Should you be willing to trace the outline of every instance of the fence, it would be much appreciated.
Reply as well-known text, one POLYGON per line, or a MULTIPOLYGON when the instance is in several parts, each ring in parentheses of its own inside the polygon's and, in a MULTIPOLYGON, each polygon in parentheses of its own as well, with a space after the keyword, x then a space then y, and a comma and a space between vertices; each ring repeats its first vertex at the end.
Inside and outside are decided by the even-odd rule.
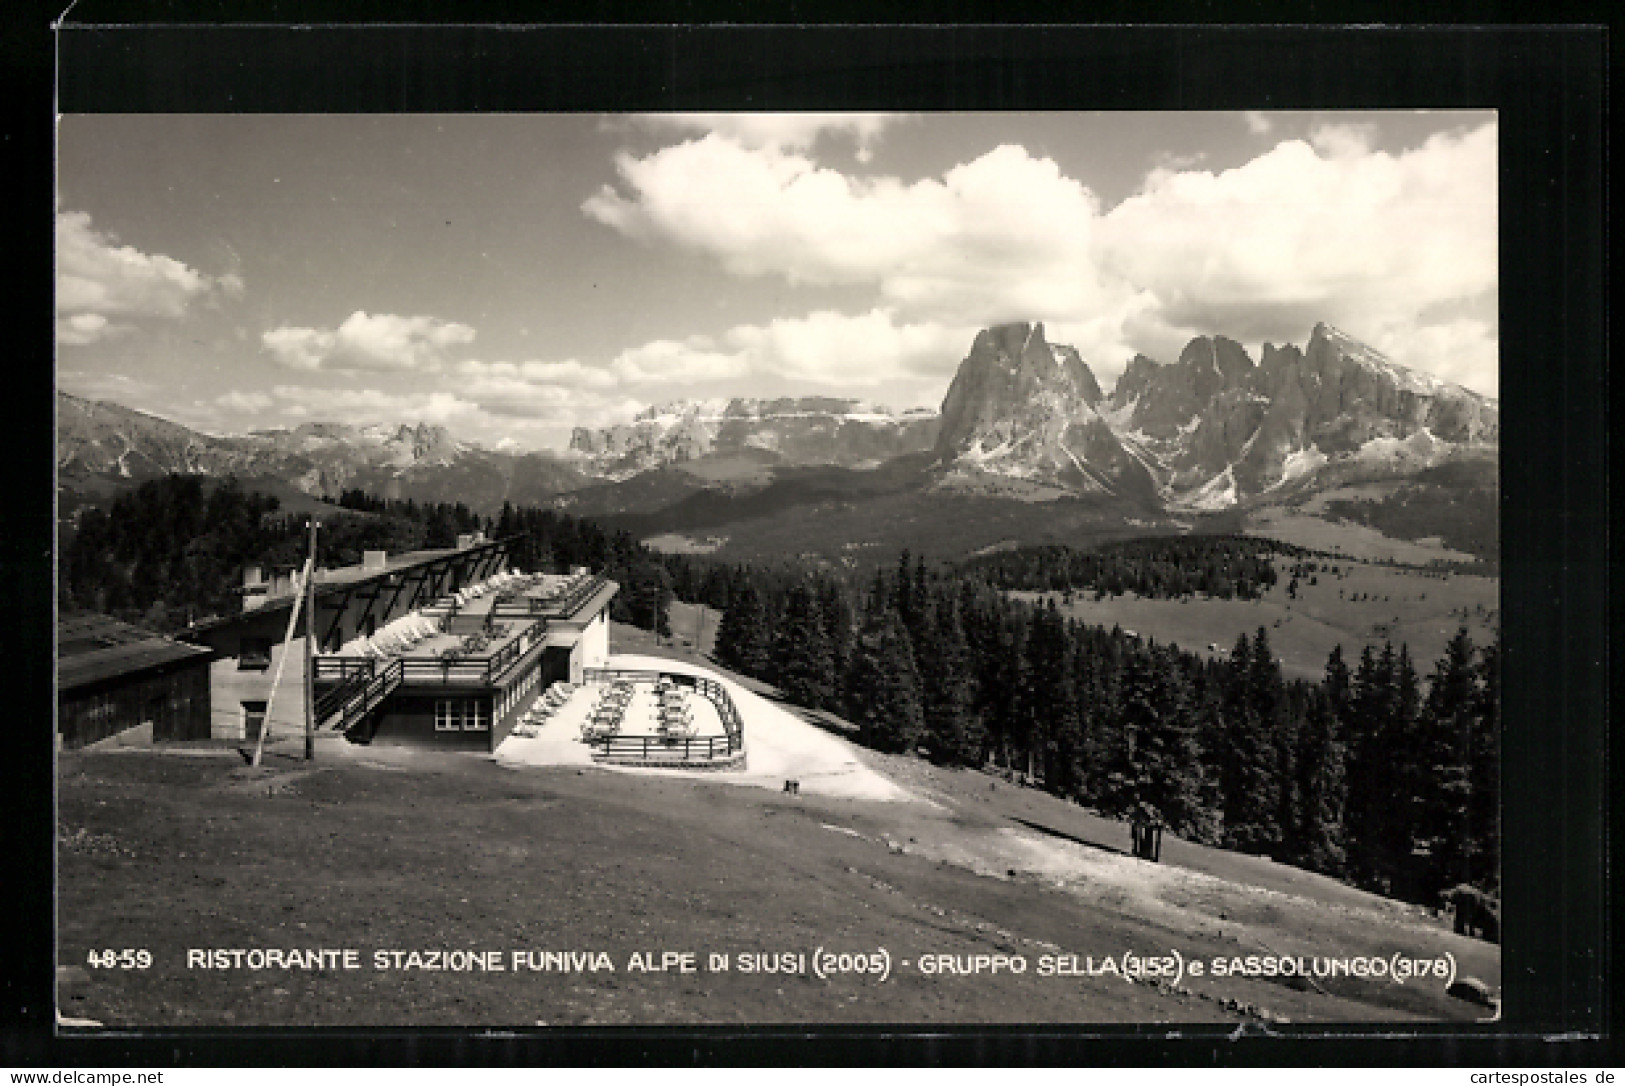
POLYGON ((603 760, 634 760, 651 763, 713 763, 729 758, 738 752, 738 748, 729 737, 723 736, 678 739, 655 736, 611 736, 592 742, 594 757, 603 760))
POLYGON ((542 615, 571 616, 595 593, 606 583, 604 577, 595 575, 584 579, 572 588, 553 596, 539 596, 520 594, 510 598, 500 597, 493 607, 499 617, 512 617, 518 615, 542 615))
MULTIPOLYGON (((713 703, 724 728, 725 737, 711 737, 710 742, 726 743, 725 757, 743 750, 744 744, 742 719, 724 685, 705 677, 681 672, 668 672, 606 668, 588 668, 583 671, 584 681, 590 683, 608 683, 618 681, 652 684, 663 678, 695 689, 713 703)), ((662 745, 665 741, 657 737, 650 737, 649 742, 662 745)), ((642 741, 637 737, 627 737, 624 741, 635 744, 642 741)), ((703 743, 705 739, 681 741, 703 743)))
POLYGON ((337 686, 325 692, 316 698, 313 716, 318 727, 337 714, 334 730, 348 731, 401 684, 403 672, 399 659, 386 662, 367 660, 361 662, 373 666, 368 669, 354 668, 339 668, 343 677, 337 686))
MULTIPOLYGON (((492 685, 529 651, 524 645, 525 637, 515 637, 496 652, 487 656, 463 656, 446 659, 430 657, 394 657, 389 659, 327 655, 317 656, 313 677, 316 682, 347 683, 360 673, 371 677, 381 667, 400 665, 404 681, 422 684, 461 684, 492 685)), ((533 636, 529 649, 534 649, 538 639, 533 636)))

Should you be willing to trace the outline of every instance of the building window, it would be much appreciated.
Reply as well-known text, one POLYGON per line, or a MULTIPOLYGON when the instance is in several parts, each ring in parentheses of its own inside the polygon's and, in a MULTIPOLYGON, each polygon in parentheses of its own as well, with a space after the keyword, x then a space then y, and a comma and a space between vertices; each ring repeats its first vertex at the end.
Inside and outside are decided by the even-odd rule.
POLYGON ((240 643, 238 659, 238 670, 266 671, 271 665, 272 641, 269 637, 251 636, 244 636, 240 643))
POLYGON ((483 701, 479 699, 445 699, 436 701, 435 716, 435 730, 440 731, 489 731, 490 723, 484 711, 483 701))
POLYGON ((461 703, 453 700, 440 700, 436 702, 435 721, 435 730, 440 731, 461 730, 461 703))

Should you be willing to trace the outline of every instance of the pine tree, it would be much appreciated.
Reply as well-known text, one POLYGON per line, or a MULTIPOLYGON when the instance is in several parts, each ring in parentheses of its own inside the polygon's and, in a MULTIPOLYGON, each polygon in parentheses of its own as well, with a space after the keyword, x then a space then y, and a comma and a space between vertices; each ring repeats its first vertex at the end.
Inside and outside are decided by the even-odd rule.
POLYGON ((1391 891, 1401 857, 1395 854, 1397 811, 1392 807, 1393 744, 1398 714, 1397 661, 1391 644, 1386 644, 1379 655, 1366 646, 1354 676, 1350 706, 1348 791, 1345 817, 1349 866, 1358 881, 1385 893, 1391 891))
POLYGON ((983 746, 1005 768, 1014 768, 1014 741, 1020 712, 1020 690, 1023 684, 1024 653, 1023 626, 1012 618, 1008 604, 998 593, 986 592, 965 609, 963 624, 973 661, 973 707, 984 733, 983 746))
POLYGON ((1469 883, 1498 892, 1500 884, 1500 672, 1501 646, 1498 638, 1481 650, 1478 671, 1478 694, 1470 756, 1470 822, 1469 883))
POLYGON ((1039 767, 1047 788, 1061 795, 1074 795, 1079 785, 1082 739, 1071 665, 1068 632, 1052 599, 1047 606, 1033 608, 1029 622, 1025 656, 1026 668, 1019 696, 1020 712, 1013 737, 1018 749, 1026 754, 1029 773, 1039 767))
POLYGON ((913 748, 923 728, 918 673, 908 636, 894 609, 887 608, 878 615, 857 641, 852 658, 847 717, 860 726, 863 743, 876 749, 891 752, 903 752, 913 748))
MULTIPOLYGON (((1310 690, 1298 746, 1295 768, 1295 806, 1292 834, 1293 847, 1289 859, 1312 870, 1334 875, 1341 874, 1345 860, 1343 814, 1346 792, 1344 773, 1344 746, 1339 733, 1340 727, 1332 699, 1323 688, 1310 690)), ((1340 657, 1334 656, 1336 664, 1341 665, 1340 657)))
POLYGON ((1224 734, 1220 740, 1223 745, 1217 755, 1224 808, 1224 832, 1226 845, 1245 851, 1267 853, 1279 843, 1280 777, 1278 741, 1281 711, 1281 685, 1278 665, 1274 660, 1265 629, 1260 627, 1253 642, 1241 634, 1230 658, 1230 674, 1224 698, 1224 734))
POLYGON ((1452 885, 1470 883, 1473 874, 1472 755, 1480 705, 1474 649, 1464 626, 1448 643, 1444 656, 1437 662, 1418 724, 1421 783, 1417 837, 1427 846, 1430 860, 1421 891, 1429 896, 1452 885))
POLYGON ((776 628, 771 657, 771 678, 789 700, 807 707, 822 707, 833 703, 838 688, 823 610, 812 590, 805 582, 797 582, 790 589, 776 628))
POLYGON ((974 712, 969 646, 959 619, 957 603, 953 595, 944 593, 937 595, 928 609, 917 659, 922 679, 925 741, 934 761, 950 765, 974 765, 980 762, 981 744, 980 727, 974 712))
POLYGON ((818 600, 823 622, 824 633, 830 652, 830 686, 828 696, 820 707, 838 713, 843 705, 842 689, 844 678, 848 671, 854 642, 853 612, 845 590, 840 581, 826 577, 819 583, 818 600))
POLYGON ((747 573, 719 624, 714 652, 719 663, 741 674, 761 678, 767 670, 770 641, 763 603, 754 580, 747 573))
POLYGON ((1099 803, 1103 813, 1130 821, 1137 826, 1165 826, 1176 834, 1198 838, 1213 836, 1215 813, 1207 806, 1197 730, 1188 690, 1173 649, 1155 649, 1132 652, 1123 664, 1116 701, 1116 718, 1108 730, 1113 740, 1107 750, 1099 803))

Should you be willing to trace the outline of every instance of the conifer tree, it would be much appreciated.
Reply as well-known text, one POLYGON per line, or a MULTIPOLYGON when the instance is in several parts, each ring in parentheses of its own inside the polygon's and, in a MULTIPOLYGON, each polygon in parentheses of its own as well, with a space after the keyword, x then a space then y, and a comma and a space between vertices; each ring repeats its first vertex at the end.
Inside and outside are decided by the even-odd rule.
POLYGON ((823 609, 810 586, 798 580, 788 591, 784 608, 777 621, 772 652, 772 679, 790 701, 808 707, 821 707, 834 702, 837 684, 823 609))
POLYGON ((1430 680, 1424 708, 1418 722, 1420 766, 1423 786, 1419 795, 1417 838, 1426 845, 1430 860, 1421 891, 1428 895, 1454 885, 1470 882, 1473 874, 1472 762, 1474 735, 1481 706, 1475 655, 1467 630, 1463 626, 1448 644, 1430 680))
POLYGON ((1224 731, 1217 756, 1223 805, 1224 839, 1227 845, 1244 851, 1268 853, 1280 839, 1278 819, 1280 792, 1277 735, 1280 707, 1280 676, 1264 628, 1260 627, 1254 641, 1241 634, 1229 660, 1229 677, 1224 699, 1224 731))
POLYGON ((1201 839, 1213 836, 1215 813, 1207 806, 1197 730, 1188 688, 1172 648, 1130 652, 1121 671, 1115 703, 1116 717, 1109 729, 1110 739, 1098 801, 1103 812, 1142 825, 1163 826, 1179 835, 1201 839))
POLYGON ((860 726, 864 744, 883 751, 903 752, 912 748, 920 735, 923 725, 918 673, 908 636, 894 609, 887 608, 874 619, 855 643, 848 686, 850 701, 846 716, 860 726))
POLYGON ((1344 746, 1340 736, 1340 725, 1331 697, 1322 689, 1311 688, 1296 752, 1294 792, 1295 803, 1290 860, 1312 870, 1334 875, 1341 873, 1345 860, 1343 814, 1346 791, 1344 775, 1344 746))
POLYGON ((767 669, 770 641, 764 608, 756 583, 747 576, 734 594, 729 607, 719 623, 714 652, 719 663, 744 675, 762 677, 767 669))
POLYGON ((975 765, 980 761, 981 744, 980 727, 974 712, 969 646, 959 619, 957 601, 951 593, 936 594, 929 606, 917 657, 923 688, 924 740, 934 761, 950 765, 975 765))
POLYGON ((854 614, 846 592, 841 582, 832 578, 826 578, 821 581, 818 591, 818 601, 821 611, 824 631, 830 654, 830 675, 829 694, 821 707, 833 712, 840 712, 844 703, 843 692, 844 679, 849 669, 854 640, 854 614))
POLYGON ((1500 644, 1499 637, 1481 650, 1478 668, 1478 699, 1470 756, 1470 806, 1471 842, 1469 883, 1498 892, 1500 883, 1500 644))
POLYGON ((1052 599, 1047 606, 1034 607, 1029 621, 1025 655, 1026 667, 1020 694, 1020 712, 1015 721, 1013 741, 1025 754, 1029 773, 1040 769, 1049 789, 1068 796, 1076 792, 1082 744, 1067 629, 1052 599))

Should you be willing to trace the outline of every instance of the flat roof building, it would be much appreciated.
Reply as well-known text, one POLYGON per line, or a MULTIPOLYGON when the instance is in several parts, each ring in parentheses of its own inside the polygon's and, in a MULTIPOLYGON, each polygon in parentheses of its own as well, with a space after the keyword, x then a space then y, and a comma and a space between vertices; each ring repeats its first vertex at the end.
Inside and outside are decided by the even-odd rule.
POLYGON ((619 586, 580 567, 571 575, 523 574, 506 568, 511 542, 461 536, 458 547, 396 555, 368 551, 360 565, 316 572, 314 615, 300 615, 288 642, 288 627, 300 586, 296 575, 245 571, 243 614, 198 625, 187 636, 211 646, 222 657, 211 673, 216 700, 211 731, 217 737, 255 740, 269 710, 273 731, 285 735, 305 729, 304 637, 314 636, 314 718, 319 729, 341 732, 357 742, 404 743, 492 750, 506 737, 532 692, 556 680, 579 681, 585 668, 603 666, 608 654, 607 607, 619 586), (269 691, 279 670, 282 680, 273 706, 269 691))
POLYGON ((608 605, 619 586, 580 568, 569 576, 503 572, 375 632, 315 658, 316 717, 358 742, 420 745, 494 751, 512 730, 530 701, 552 682, 582 683, 586 669, 604 667, 608 657, 608 605))

